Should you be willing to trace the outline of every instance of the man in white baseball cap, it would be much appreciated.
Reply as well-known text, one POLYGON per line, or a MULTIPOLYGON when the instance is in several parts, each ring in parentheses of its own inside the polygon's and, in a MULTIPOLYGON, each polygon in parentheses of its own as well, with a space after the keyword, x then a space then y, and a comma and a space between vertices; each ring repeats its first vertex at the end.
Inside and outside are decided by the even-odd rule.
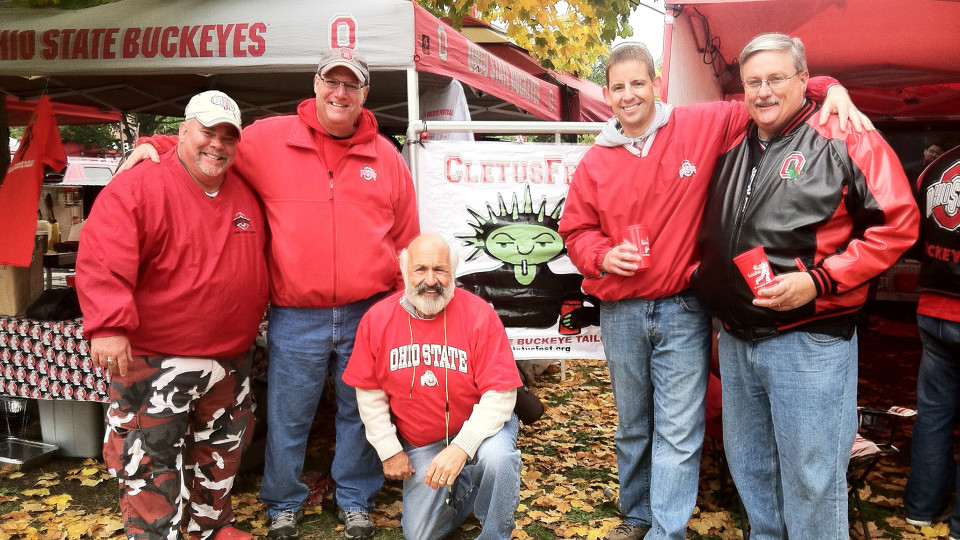
POLYGON ((250 391, 248 350, 256 336, 268 298, 268 272, 264 252, 268 230, 261 204, 249 186, 232 169, 239 141, 240 117, 238 105, 224 93, 210 90, 194 97, 188 104, 176 147, 162 154, 159 163, 148 163, 118 174, 101 192, 82 232, 76 267, 78 289, 92 361, 111 374, 104 459, 110 471, 118 477, 120 505, 127 539, 250 540, 253 535, 235 528, 230 493, 254 421, 250 391))

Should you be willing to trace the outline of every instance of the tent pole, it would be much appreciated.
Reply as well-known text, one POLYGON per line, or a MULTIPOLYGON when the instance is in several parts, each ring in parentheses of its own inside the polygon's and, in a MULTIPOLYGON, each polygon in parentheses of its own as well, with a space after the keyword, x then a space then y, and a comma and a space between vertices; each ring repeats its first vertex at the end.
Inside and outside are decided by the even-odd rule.
MULTIPOLYGON (((408 125, 405 144, 406 144, 409 152, 409 167, 416 191, 419 193, 419 187, 418 168, 417 163, 419 146, 415 143, 419 138, 419 132, 417 129, 417 123, 420 117, 419 102, 418 74, 416 70, 412 68, 407 68, 407 95, 408 125)), ((420 197, 417 197, 418 205, 419 206, 420 197)))
POLYGON ((666 10, 664 16, 663 55, 661 74, 661 99, 664 103, 668 103, 668 89, 672 41, 672 36, 675 17, 679 15, 682 10, 682 5, 672 4, 666 4, 666 10))
POLYGON ((8 120, 5 96, 0 95, 0 185, 5 177, 7 169, 10 163, 10 144, 8 120))

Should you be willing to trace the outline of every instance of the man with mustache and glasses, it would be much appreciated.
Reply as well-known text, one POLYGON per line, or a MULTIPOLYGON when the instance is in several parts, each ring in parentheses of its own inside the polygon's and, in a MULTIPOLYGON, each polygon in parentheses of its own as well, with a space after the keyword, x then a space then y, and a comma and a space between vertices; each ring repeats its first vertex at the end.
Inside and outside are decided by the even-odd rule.
POLYGON ((724 324, 719 343, 723 406, 724 445, 730 469, 749 518, 752 537, 760 539, 837 540, 849 538, 846 471, 857 426, 857 315, 867 298, 869 281, 889 267, 917 239, 919 216, 909 183, 894 152, 877 132, 842 132, 836 118, 819 125, 817 105, 803 98, 809 75, 801 40, 781 34, 761 34, 749 42, 740 55, 740 69, 750 121, 745 135, 724 149, 713 174, 699 238, 701 261, 692 282, 703 304, 724 324), (762 246, 767 260, 757 259, 741 270, 733 258, 762 246), (768 284, 745 278, 754 272, 774 276, 768 284))
MULTIPOLYGON (((606 85, 602 91, 614 114, 576 169, 559 226, 572 262, 584 276, 583 290, 601 300, 600 325, 619 419, 615 438, 623 522, 605 536, 607 540, 683 540, 697 497, 700 456, 705 427, 704 398, 708 382, 711 330, 710 318, 689 287, 690 276, 700 259, 695 245, 708 185, 716 159, 741 136, 749 120, 743 102, 711 102, 677 108, 659 101, 661 82, 648 49, 639 43, 625 43, 613 49, 606 63, 606 85), (650 267, 640 270, 638 246, 625 242, 624 230, 633 225, 645 225, 649 231, 650 267)), ((857 130, 866 119, 855 110, 844 90, 822 76, 811 87, 811 95, 819 99, 828 94, 821 121, 826 122, 827 113, 837 109, 843 126, 849 114, 857 130)))
POLYGON ((489 303, 453 283, 459 257, 444 239, 431 233, 418 236, 399 257, 405 288, 376 304, 361 320, 354 349, 343 379, 356 388, 357 398, 367 437, 381 458, 387 479, 403 480, 403 533, 406 538, 422 540, 443 539, 473 512, 483 527, 479 538, 509 540, 514 528, 514 513, 519 502, 521 457, 516 445, 518 420, 513 411, 520 378, 504 327, 489 303))
MULTIPOLYGON (((270 523, 268 540, 295 540, 309 490, 301 478, 310 430, 330 368, 336 392, 336 448, 330 472, 336 484, 335 497, 347 539, 368 539, 376 532, 369 515, 384 478, 376 454, 365 438, 353 391, 341 378, 352 350, 357 323, 371 305, 401 284, 396 254, 420 232, 415 193, 410 173, 394 145, 379 133, 373 113, 362 107, 370 90, 370 74, 364 57, 356 51, 343 48, 324 51, 312 82, 316 98, 302 101, 295 115, 264 118, 245 128, 237 157, 236 171, 247 180, 263 201, 271 234, 267 255, 270 272, 269 348, 266 455, 260 498, 266 505, 270 523)), ((155 155, 152 144, 167 145, 171 141, 156 136, 136 148, 133 160, 155 155)))
POLYGON ((223 92, 209 91, 194 96, 187 105, 177 147, 153 163, 116 175, 99 196, 82 231, 77 264, 77 287, 93 361, 111 373, 107 436, 103 452, 106 465, 119 480, 121 513, 127 538, 142 540, 183 538, 183 524, 191 540, 245 540, 253 537, 234 528, 230 492, 244 446, 249 442, 253 422, 247 350, 253 344, 267 302, 268 280, 264 249, 267 232, 263 211, 251 188, 231 171, 240 138, 240 111, 236 103, 223 92))

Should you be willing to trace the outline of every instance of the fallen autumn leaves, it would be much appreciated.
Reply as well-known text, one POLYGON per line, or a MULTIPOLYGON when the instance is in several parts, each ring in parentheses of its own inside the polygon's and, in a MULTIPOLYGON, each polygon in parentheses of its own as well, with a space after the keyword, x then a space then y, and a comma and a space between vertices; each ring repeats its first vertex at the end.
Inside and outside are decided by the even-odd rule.
MULTIPOLYGON (((533 426, 522 426, 519 444, 523 452, 521 503, 517 513, 516 539, 539 539, 560 538, 599 539, 620 522, 617 506, 604 495, 605 486, 616 488, 616 457, 613 442, 617 418, 604 362, 593 361, 567 361, 567 377, 563 382, 554 367, 535 382, 535 390, 549 407, 543 419, 533 426)), ((15 538, 42 540, 92 538, 123 538, 116 498, 116 482, 108 478, 99 461, 68 461, 70 468, 56 474, 0 472, 0 540, 15 538), (97 491, 98 497, 85 495, 97 491)), ((902 499, 908 461, 904 453, 883 463, 873 473, 863 495, 873 538, 921 539, 947 535, 945 523, 919 530, 904 524, 902 499)), ((688 527, 688 538, 710 540, 742 539, 731 481, 720 476, 719 452, 710 441, 705 445, 698 505, 688 527)), ((326 475, 313 473, 307 480, 316 493, 310 504, 301 535, 305 540, 342 538, 342 529, 333 518, 330 485, 326 475)), ((267 523, 262 505, 256 499, 260 477, 243 477, 235 489, 234 506, 239 528, 265 536, 267 523)), ((377 509, 372 516, 379 529, 376 539, 398 539, 401 509, 399 485, 389 483, 379 496, 377 509)), ((464 539, 477 537, 479 524, 471 519, 451 538, 464 539)), ((327 437, 312 441, 311 453, 321 456, 328 454, 327 437)), ((905 360, 892 344, 882 342, 883 354, 897 355, 888 361, 901 363, 905 360)), ((902 448, 910 447, 906 435, 896 443, 902 448)))
MULTIPOLYGON (((105 481, 116 489, 115 484, 100 463, 91 459, 83 462, 80 468, 68 470, 64 475, 53 473, 39 474, 31 488, 10 495, 6 486, 0 490, 0 509, 13 505, 16 510, 0 514, 0 539, 21 538, 32 540, 43 539, 113 538, 122 534, 122 522, 117 508, 90 509, 75 503, 72 496, 65 493, 51 495, 51 487, 56 492, 63 482, 76 482, 85 487, 96 487, 105 481)), ((8 481, 26 477, 28 473, 18 472, 4 472, 1 477, 8 481)))

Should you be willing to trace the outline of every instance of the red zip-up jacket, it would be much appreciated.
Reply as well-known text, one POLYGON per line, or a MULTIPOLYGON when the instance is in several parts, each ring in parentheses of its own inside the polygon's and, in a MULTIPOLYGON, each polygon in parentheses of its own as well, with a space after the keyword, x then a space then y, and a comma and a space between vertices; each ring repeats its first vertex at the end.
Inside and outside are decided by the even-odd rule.
MULTIPOLYGON (((326 308, 348 304, 396 288, 402 283, 396 256, 420 233, 414 186, 409 171, 394 145, 377 132, 377 123, 372 113, 365 108, 361 111, 356 132, 349 139, 340 140, 330 137, 318 123, 315 100, 309 98, 300 104, 296 115, 279 116, 259 120, 243 130, 234 170, 246 179, 263 201, 270 231, 268 262, 270 273, 270 298, 273 305, 293 307, 326 308), (342 156, 334 166, 323 150, 337 146, 342 156)), ((168 148, 175 138, 155 137, 144 140, 160 148, 168 148)))
POLYGON ((743 131, 749 118, 742 102, 710 102, 672 109, 670 120, 658 130, 646 156, 636 156, 622 146, 612 147, 594 145, 581 160, 574 174, 559 227, 559 233, 565 240, 570 260, 584 276, 582 288, 587 293, 608 301, 630 298, 656 299, 676 294, 689 287, 689 278, 699 261, 696 239, 708 186, 718 156, 735 141, 743 131), (601 274, 600 265, 605 254, 620 242, 622 229, 633 224, 645 224, 649 230, 651 266, 628 277, 612 274, 601 274))

